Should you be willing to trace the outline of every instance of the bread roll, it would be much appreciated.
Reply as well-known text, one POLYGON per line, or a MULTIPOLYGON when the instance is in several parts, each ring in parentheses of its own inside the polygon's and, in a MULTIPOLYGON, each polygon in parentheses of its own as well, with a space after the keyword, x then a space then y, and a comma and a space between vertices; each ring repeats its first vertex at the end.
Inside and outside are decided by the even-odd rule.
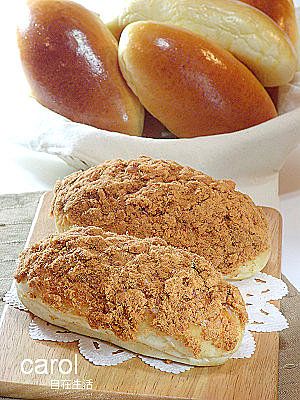
POLYGON ((66 233, 52 237, 36 244, 22 253, 16 275, 18 295, 25 306, 34 314, 49 322, 76 332, 110 342, 137 353, 194 365, 215 365, 224 363, 227 359, 238 347, 243 336, 247 315, 244 302, 237 288, 228 283, 202 258, 186 251, 169 246, 161 239, 139 239, 128 236, 120 236, 104 232, 101 228, 89 227, 87 228, 75 228, 66 233))
POLYGON ((231 181, 218 181, 200 172, 188 167, 184 167, 172 161, 155 160, 148 157, 141 157, 132 161, 116 160, 110 161, 82 172, 72 174, 56 184, 51 213, 55 217, 58 230, 65 231, 74 225, 83 226, 96 225, 107 231, 123 234, 127 233, 141 238, 157 236, 162 238, 170 245, 188 250, 206 258, 224 277, 232 279, 243 279, 254 275, 266 265, 270 254, 270 246, 267 220, 262 209, 256 207, 249 197, 235 190, 235 184, 231 181))
MULTIPOLYGON (((298 31, 294 5, 292 0, 278 0, 274 1, 266 0, 241 0, 241 1, 259 9, 271 18, 278 24, 281 29, 287 33, 291 40, 294 45, 298 44, 297 43, 298 35, 298 31)), ((277 109, 278 103, 278 99, 279 87, 271 87, 266 89, 277 109)))
POLYGON ((277 0, 273 1, 267 0, 241 0, 241 1, 258 9, 263 12, 275 21, 283 31, 287 33, 291 40, 294 45, 296 44, 298 36, 298 31, 296 19, 295 14, 295 8, 292 0, 277 0))
POLYGON ((191 32, 174 26, 149 21, 132 23, 123 30, 119 45, 119 62, 121 70, 128 84, 139 98, 144 107, 162 123, 167 129, 178 137, 193 137, 234 132, 248 128, 266 121, 277 115, 275 107, 265 89, 248 69, 227 51, 191 32))
POLYGON ((67 1, 49 0, 29 0, 26 6, 26 10, 22 12, 23 19, 19 21, 18 32, 18 40, 22 64, 34 96, 41 104, 73 121, 91 125, 101 129, 135 135, 141 135, 143 130, 144 112, 140 103, 128 87, 119 70, 117 58, 117 42, 111 33, 95 14, 75 3, 67 1))
MULTIPOLYGON (((148 20, 173 24, 190 30, 219 45, 233 54, 249 68, 254 73, 264 86, 268 87, 284 85, 292 79, 295 73, 297 65, 297 58, 295 50, 287 35, 281 30, 279 26, 266 15, 259 10, 242 2, 233 0, 129 0, 115 19, 107 24, 111 31, 118 37, 127 24, 138 21, 144 21, 148 20)), ((276 1, 266 0, 272 3, 276 1)))

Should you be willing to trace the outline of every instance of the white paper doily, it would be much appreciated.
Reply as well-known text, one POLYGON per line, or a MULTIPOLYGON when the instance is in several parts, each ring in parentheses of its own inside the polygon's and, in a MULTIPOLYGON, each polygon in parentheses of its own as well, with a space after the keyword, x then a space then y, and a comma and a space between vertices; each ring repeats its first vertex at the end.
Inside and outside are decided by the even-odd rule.
MULTIPOLYGON (((257 332, 269 332, 280 331, 288 327, 288 323, 286 319, 277 307, 269 302, 273 300, 278 300, 285 296, 288 292, 287 287, 283 281, 279 279, 263 273, 259 273, 254 277, 246 280, 230 283, 238 287, 246 304, 249 319, 243 339, 239 349, 229 358, 249 358, 254 354, 256 345, 254 338, 250 331, 257 332)), ((87 337, 50 324, 35 316, 29 326, 29 334, 32 339, 37 340, 46 340, 60 342, 71 342, 78 341, 78 348, 83 357, 95 365, 100 366, 112 366, 117 365, 135 357, 139 357, 143 362, 161 371, 176 374, 190 370, 194 367, 174 362, 166 363, 165 361, 136 354, 99 340, 87 337)), ((27 310, 19 300, 17 294, 15 284, 13 284, 11 288, 4 297, 4 301, 8 304, 23 311, 27 310)))

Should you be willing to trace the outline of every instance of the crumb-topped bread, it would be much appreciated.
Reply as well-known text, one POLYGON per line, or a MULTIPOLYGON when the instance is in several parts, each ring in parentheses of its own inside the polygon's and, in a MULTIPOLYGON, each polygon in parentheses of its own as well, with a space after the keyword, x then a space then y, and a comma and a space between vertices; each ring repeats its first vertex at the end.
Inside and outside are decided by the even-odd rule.
POLYGON ((268 224, 263 210, 255 205, 250 197, 236 190, 234 182, 227 180, 216 180, 205 174, 192 168, 182 166, 173 161, 154 160, 148 157, 142 157, 130 161, 112 160, 82 172, 77 172, 56 183, 51 213, 55 216, 58 230, 63 231, 74 225, 83 226, 93 225, 101 227, 105 230, 122 234, 127 233, 141 238, 157 236, 163 238, 170 245, 186 249, 206 258, 226 277, 239 279, 251 276, 264 267, 269 257, 269 241, 268 224))
POLYGON ((61 234, 55 235, 32 246, 21 253, 19 265, 16 274, 20 299, 31 312, 50 322, 81 333, 107 340, 139 353, 199 365, 205 361, 205 365, 222 363, 238 346, 243 335, 247 316, 244 302, 237 288, 224 280, 221 275, 203 258, 187 251, 169 246, 161 238, 149 238, 143 239, 106 232, 97 227, 77 227, 61 234))

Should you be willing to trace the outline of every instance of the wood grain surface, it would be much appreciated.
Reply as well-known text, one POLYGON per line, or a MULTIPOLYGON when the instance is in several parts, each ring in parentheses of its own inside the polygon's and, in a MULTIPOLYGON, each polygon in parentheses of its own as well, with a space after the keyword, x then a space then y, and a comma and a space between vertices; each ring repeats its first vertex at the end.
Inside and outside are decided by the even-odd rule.
MULTIPOLYGON (((30 399, 149 399, 246 400, 272 400, 277 398, 279 337, 278 333, 269 333, 255 334, 257 346, 255 354, 251 359, 230 360, 225 365, 216 367, 197 367, 178 375, 168 374, 155 369, 145 364, 137 358, 132 359, 117 366, 107 367, 100 367, 94 366, 78 354, 78 374, 60 375, 57 369, 53 374, 46 375, 30 374, 21 374, 21 363, 26 357, 34 360, 41 359, 73 359, 78 352, 77 343, 65 344, 56 343, 45 341, 33 341, 28 334, 28 326, 31 320, 31 314, 6 306, 2 316, 0 331, 0 394, 6 396, 30 399), (93 380, 93 390, 73 390, 51 389, 51 380, 67 380, 93 380)), ((282 224, 280 215, 276 210, 264 208, 269 219, 272 241, 272 253, 269 263, 263 271, 280 278, 281 250, 281 230, 282 224)), ((29 237, 28 244, 43 238, 54 231, 54 224, 49 215, 49 206, 51 199, 51 194, 47 193, 42 199, 29 237)))

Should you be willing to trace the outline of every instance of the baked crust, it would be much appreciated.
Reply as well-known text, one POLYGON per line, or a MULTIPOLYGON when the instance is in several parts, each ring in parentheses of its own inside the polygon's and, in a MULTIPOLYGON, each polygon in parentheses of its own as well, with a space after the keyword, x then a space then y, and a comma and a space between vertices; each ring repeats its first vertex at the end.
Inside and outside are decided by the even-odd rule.
POLYGON ((161 237, 170 245, 186 249, 205 258, 227 278, 233 278, 242 275, 251 276, 266 265, 269 257, 261 257, 270 249, 267 219, 262 209, 256 206, 248 196, 237 191, 234 182, 214 179, 197 170, 182 166, 172 161, 155 160, 148 157, 141 157, 132 161, 116 160, 110 161, 82 172, 77 172, 58 182, 55 187, 51 213, 55 216, 58 230, 63 231, 74 225, 83 226, 93 225, 102 227, 104 230, 123 234, 127 233, 139 237, 161 237), (259 259, 255 269, 248 267, 259 259))
POLYGON ((210 40, 190 31, 171 24, 160 23, 149 21, 140 21, 128 25, 122 33, 119 44, 118 55, 120 68, 128 85, 140 100, 144 107, 170 131, 179 138, 187 138, 237 132, 265 122, 277 116, 276 109, 264 87, 245 65, 237 60, 233 55, 210 40))
POLYGON ((226 282, 218 272, 205 260, 195 254, 169 246, 161 239, 156 238, 142 239, 105 232, 100 228, 94 227, 82 228, 76 227, 67 232, 53 236, 32 246, 20 254, 20 261, 16 274, 21 301, 34 313, 51 322, 78 331, 66 324, 74 317, 83 329, 91 329, 86 333, 99 338, 99 332, 108 334, 104 340, 108 340, 140 353, 141 346, 136 350, 131 347, 138 343, 164 353, 166 357, 183 357, 188 364, 190 359, 215 359, 229 356, 238 346, 242 338, 247 317, 245 305, 237 288, 226 282), (161 342, 156 342, 157 337, 161 338, 161 342), (93 335, 94 330, 98 335, 93 335))
POLYGON ((44 106, 64 116, 72 121, 90 125, 102 129, 138 136, 142 135, 144 120, 144 110, 139 101, 131 91, 124 80, 118 66, 118 44, 114 37, 97 15, 75 2, 62 0, 32 0, 23 2, 17 34, 21 60, 25 74, 31 87, 32 95, 44 106))
POLYGON ((295 8, 292 0, 278 0, 274 1, 266 0, 241 0, 241 1, 258 9, 267 15, 274 20, 283 31, 287 33, 294 45, 296 44, 298 36, 297 21, 296 23, 295 8))
MULTIPOLYGON (((285 8, 280 11, 280 7, 263 5, 264 10, 268 10, 276 22, 265 13, 258 9, 258 0, 249 1, 257 7, 247 5, 247 1, 223 0, 128 0, 124 6, 120 8, 116 17, 106 25, 118 39, 125 27, 132 23, 140 21, 150 21, 170 24, 193 31, 202 37, 227 50, 250 69, 265 87, 275 87, 287 84, 292 80, 297 68, 297 58, 294 46, 287 34, 282 29, 288 28, 293 40, 297 32, 293 33, 294 22, 289 18, 293 19, 293 5, 291 11, 292 15, 289 17, 289 11, 285 8), (279 23, 280 19, 286 19, 283 23, 279 23)), ((265 0, 265 3, 283 3, 283 0, 265 0)))

